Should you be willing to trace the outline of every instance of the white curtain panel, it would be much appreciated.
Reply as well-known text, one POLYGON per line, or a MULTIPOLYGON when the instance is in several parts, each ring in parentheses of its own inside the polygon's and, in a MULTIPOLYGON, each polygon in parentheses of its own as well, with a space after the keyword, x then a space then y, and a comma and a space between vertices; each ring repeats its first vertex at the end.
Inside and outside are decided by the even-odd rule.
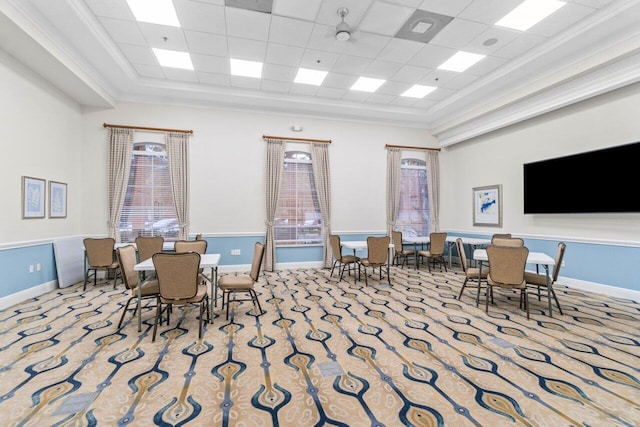
POLYGON ((107 164, 107 177, 108 189, 107 193, 108 201, 108 234, 118 242, 120 242, 119 226, 128 184, 134 140, 134 133, 133 129, 113 128, 108 129, 109 150, 107 164))
POLYGON ((331 183, 329 157, 329 143, 311 143, 311 150, 313 174, 321 212, 322 222, 323 254, 323 268, 331 268, 333 255, 329 241, 329 236, 331 232, 330 225, 331 203, 331 183))
POLYGON ((430 212, 431 232, 439 232, 439 215, 440 193, 439 162, 439 152, 435 150, 426 150, 426 159, 428 195, 430 207, 430 212))
POLYGON ((389 147, 387 150, 387 181, 386 204, 387 228, 387 235, 391 236, 396 225, 399 208, 401 183, 401 150, 398 148, 389 147))
POLYGON ((284 164, 285 148, 285 141, 277 139, 267 139, 266 170, 266 198, 265 202, 266 216, 266 223, 265 256, 264 265, 266 271, 274 271, 276 263, 276 258, 274 228, 274 222, 280 189, 281 179, 284 164))
POLYGON ((179 227, 178 240, 184 240, 188 239, 189 233, 189 145, 190 134, 182 132, 165 132, 165 143, 169 166, 169 171, 173 195, 179 227))

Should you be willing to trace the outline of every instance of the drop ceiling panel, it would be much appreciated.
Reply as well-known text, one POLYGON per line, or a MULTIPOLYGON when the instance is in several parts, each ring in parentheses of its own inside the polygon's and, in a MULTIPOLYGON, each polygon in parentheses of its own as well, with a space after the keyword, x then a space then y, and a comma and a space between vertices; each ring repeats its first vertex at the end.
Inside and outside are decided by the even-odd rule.
POLYGON ((266 62, 269 63, 293 66, 297 66, 301 63, 305 50, 299 47, 287 46, 274 43, 268 43, 267 49, 266 62))
POLYGON ((376 78, 389 79, 395 74, 399 71, 402 66, 401 64, 393 62, 385 61, 374 60, 366 67, 365 74, 376 78))
MULTIPOLYGON (((568 3, 556 12, 539 23, 533 26, 528 32, 532 34, 547 37, 551 37, 560 33, 572 25, 577 23, 585 18, 590 14, 594 12, 594 9, 575 3, 568 3)), ((640 22, 637 23, 640 27, 640 22)))
POLYGON ((86 0, 87 5, 96 16, 105 17, 135 22, 133 15, 125 0, 113 0, 109 1, 99 0, 86 0))
POLYGON ((271 14, 233 8, 226 8, 226 23, 227 35, 233 37, 263 41, 268 38, 271 21, 271 14))
POLYGON ((263 67, 263 78, 274 81, 293 82, 296 76, 298 68, 289 66, 273 64, 265 64, 263 67))
POLYGON ((230 68, 230 63, 229 58, 221 56, 217 56, 196 54, 192 54, 191 57, 194 68, 196 72, 203 72, 221 74, 229 74, 230 68))
POLYGON ((522 32, 496 27, 489 27, 475 38, 469 43, 463 47, 463 50, 470 52, 488 55, 495 55, 495 52, 503 48, 522 35, 522 32))
POLYGON ((188 51, 187 45, 183 30, 179 28, 147 23, 139 23, 140 29, 147 41, 148 45, 155 48, 159 48, 171 50, 188 51))
POLYGON ((518 6, 524 0, 474 0, 457 16, 461 18, 489 25, 493 25, 518 6))
POLYGON ((342 52, 343 54, 375 59, 391 39, 391 37, 384 36, 362 32, 358 36, 354 36, 353 42, 347 42, 342 52))
POLYGON ((405 82, 410 83, 415 82, 419 80, 429 73, 432 69, 428 68, 409 65, 405 65, 396 73, 392 76, 392 80, 401 82, 405 82))
POLYGON ((218 34, 214 34, 191 31, 184 31, 189 49, 193 53, 219 56, 223 56, 225 57, 229 55, 228 46, 228 41, 226 37, 218 34))
POLYGON ((428 68, 436 68, 446 61, 451 56, 456 53, 456 49, 448 48, 431 44, 427 44, 407 62, 408 64, 428 68))
POLYGON ((306 0, 302 1, 298 0, 278 0, 274 2, 272 13, 275 15, 301 19, 307 21, 314 22, 323 0, 306 0))
POLYGON ((262 82, 261 89, 267 91, 271 92, 275 92, 285 94, 289 93, 292 83, 290 82, 275 81, 271 80, 263 79, 262 82))
POLYGON ((271 25, 268 37, 270 42, 299 47, 305 47, 313 30, 314 24, 311 22, 303 21, 285 17, 273 16, 271 21, 271 25))
POLYGON ((418 52, 424 47, 424 44, 413 41, 393 38, 385 45, 377 59, 401 63, 405 63, 411 59, 418 52))
POLYGON ((331 70, 333 72, 358 75, 362 75, 371 61, 370 59, 352 56, 344 55, 340 55, 331 70))
POLYGON ((174 0, 175 7, 182 29, 218 34, 226 34, 225 8, 223 7, 204 3, 185 0, 174 0))
POLYGON ((228 41, 229 55, 231 58, 245 60, 263 62, 266 55, 266 50, 267 42, 231 37, 228 37, 228 41))
POLYGON ((377 1, 368 9, 358 27, 360 31, 389 36, 394 36, 412 14, 414 9, 398 5, 377 1))
POLYGON ((431 40, 430 44, 459 50, 468 44, 480 34, 488 29, 488 25, 462 19, 455 18, 450 22, 431 40))
POLYGON ((124 21, 120 19, 108 18, 100 18, 100 22, 108 33, 116 43, 123 43, 143 46, 147 46, 147 41, 145 38, 136 22, 128 21, 124 21))
POLYGON ((424 0, 419 7, 419 9, 425 10, 445 15, 454 17, 459 15, 468 5, 472 3, 472 0, 424 0))

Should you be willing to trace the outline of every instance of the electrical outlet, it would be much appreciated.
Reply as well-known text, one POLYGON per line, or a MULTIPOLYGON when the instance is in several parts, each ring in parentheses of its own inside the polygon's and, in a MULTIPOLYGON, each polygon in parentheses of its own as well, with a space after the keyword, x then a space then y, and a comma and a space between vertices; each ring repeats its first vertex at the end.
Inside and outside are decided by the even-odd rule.
POLYGON ((34 271, 34 265, 29 265, 29 273, 33 273, 34 271))
POLYGON ((239 249, 235 249, 231 250, 231 255, 241 255, 241 250, 239 249))
POLYGON ((41 265, 42 264, 38 263, 36 265, 36 271, 41 271, 41 265))

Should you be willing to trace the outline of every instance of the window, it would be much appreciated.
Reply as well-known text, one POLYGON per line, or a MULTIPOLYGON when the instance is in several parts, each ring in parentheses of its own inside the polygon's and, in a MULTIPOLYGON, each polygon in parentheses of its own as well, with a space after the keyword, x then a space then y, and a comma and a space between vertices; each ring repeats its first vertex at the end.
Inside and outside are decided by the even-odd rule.
POLYGON ((140 143, 134 145, 129 180, 120 222, 120 237, 122 242, 133 242, 137 236, 161 236, 168 240, 176 240, 179 230, 179 226, 170 181, 168 160, 164 145, 155 143, 140 143))
POLYGON ((426 162, 423 160, 408 158, 401 161, 400 203, 396 225, 396 229, 402 232, 404 236, 428 236, 430 232, 430 222, 429 224, 430 211, 427 188, 426 162))
POLYGON ((274 225, 274 238, 276 245, 302 245, 321 244, 321 216, 312 167, 312 161, 310 153, 299 151, 286 151, 283 172, 274 225))

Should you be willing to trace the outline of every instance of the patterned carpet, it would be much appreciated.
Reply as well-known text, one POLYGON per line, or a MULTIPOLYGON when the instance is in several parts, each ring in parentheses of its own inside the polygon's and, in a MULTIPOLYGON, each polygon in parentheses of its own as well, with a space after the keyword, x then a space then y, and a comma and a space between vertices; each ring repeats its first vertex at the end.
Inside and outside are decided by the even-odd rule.
POLYGON ((558 293, 565 315, 545 316, 546 299, 531 298, 531 320, 527 321, 515 294, 495 292, 495 306, 475 308, 475 289, 466 291, 461 301, 456 300, 463 278, 459 270, 444 273, 392 268, 391 287, 370 275, 369 286, 329 278, 328 270, 312 269, 288 270, 263 274, 257 287, 265 314, 256 318, 248 302, 239 303, 227 322, 219 305, 201 340, 197 339, 197 309, 175 309, 169 327, 162 325, 156 343, 151 342, 153 307, 143 310, 143 333, 138 333, 134 316, 128 316, 121 329, 116 328, 127 295, 122 288, 100 283, 83 293, 81 284, 57 290, 0 312, 0 426, 162 425, 225 426, 305 426, 328 425, 353 426, 505 426, 640 426, 640 303, 558 287, 558 293))

